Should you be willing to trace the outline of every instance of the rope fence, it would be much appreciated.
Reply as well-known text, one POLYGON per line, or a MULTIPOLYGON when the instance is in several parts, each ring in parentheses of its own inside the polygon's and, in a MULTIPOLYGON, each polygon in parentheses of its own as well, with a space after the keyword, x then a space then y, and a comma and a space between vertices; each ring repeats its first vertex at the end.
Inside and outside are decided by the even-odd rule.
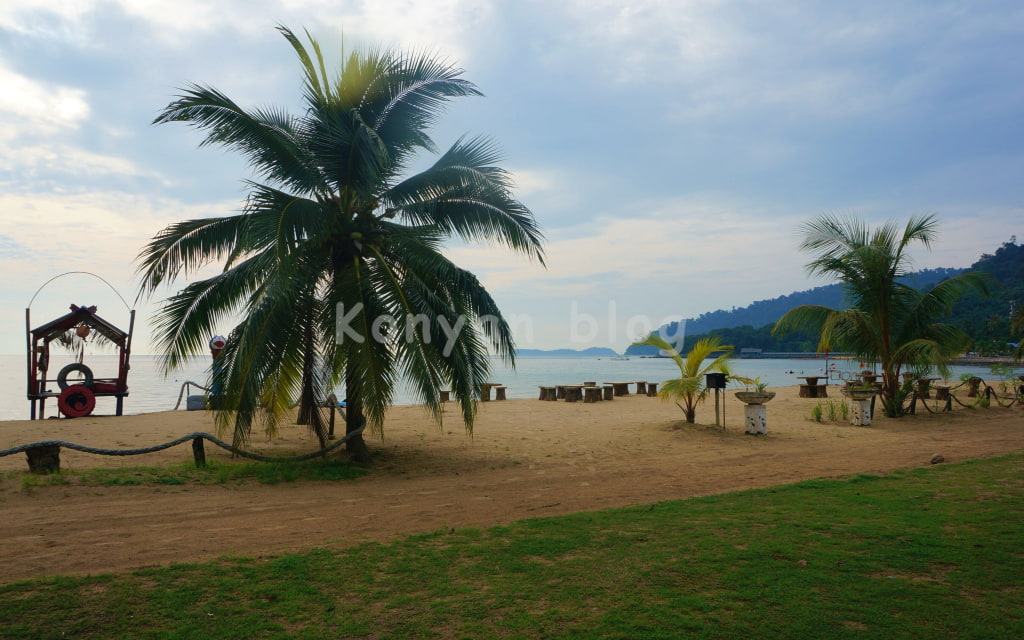
MULTIPOLYGON (((994 399, 998 407, 1008 408, 1016 404, 1024 403, 1024 385, 1017 387, 1014 395, 1002 396, 987 383, 977 377, 948 388, 944 408, 937 410, 931 408, 928 403, 929 398, 914 390, 909 399, 909 406, 904 409, 911 414, 916 414, 916 408, 918 401, 930 413, 935 414, 953 410, 953 401, 965 408, 977 408, 982 397, 989 403, 994 399), (975 394, 975 401, 971 403, 964 403, 952 392, 969 383, 970 391, 975 394)), ((939 402, 943 401, 937 398, 933 399, 939 402)))
POLYGON ((0 457, 26 452, 31 472, 44 473, 59 470, 59 452, 61 447, 85 453, 110 456, 124 456, 141 455, 161 451, 191 441, 196 467, 202 467, 206 465, 204 439, 236 455, 257 461, 275 463, 304 461, 323 456, 336 449, 351 439, 363 433, 365 426, 348 433, 328 446, 311 453, 292 456, 267 456, 243 450, 225 442, 207 432, 194 432, 165 443, 149 447, 133 449, 108 449, 88 446, 61 440, 50 440, 21 445, 6 449, 0 450, 0 457))

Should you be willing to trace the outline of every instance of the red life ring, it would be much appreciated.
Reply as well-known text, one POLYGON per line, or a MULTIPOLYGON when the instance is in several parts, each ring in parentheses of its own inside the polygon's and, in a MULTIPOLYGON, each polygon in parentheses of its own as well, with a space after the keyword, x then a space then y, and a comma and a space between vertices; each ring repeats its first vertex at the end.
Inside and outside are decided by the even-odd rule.
POLYGON ((89 415, 94 410, 96 402, 95 396, 91 389, 82 385, 72 385, 64 389, 61 393, 58 399, 58 406, 61 412, 69 418, 82 417, 89 415))

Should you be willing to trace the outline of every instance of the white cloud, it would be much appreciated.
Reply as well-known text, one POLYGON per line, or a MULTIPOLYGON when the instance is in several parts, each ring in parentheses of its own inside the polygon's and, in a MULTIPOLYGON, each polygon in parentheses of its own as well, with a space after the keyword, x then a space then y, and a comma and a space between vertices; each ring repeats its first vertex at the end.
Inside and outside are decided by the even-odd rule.
POLYGON ((144 170, 124 158, 93 153, 83 149, 61 144, 46 144, 13 148, 7 147, 0 139, 0 171, 27 177, 46 175, 52 177, 56 175, 74 176, 76 178, 94 178, 100 176, 155 176, 155 173, 144 170))
POLYGON ((63 129, 75 128, 88 118, 90 111, 86 92, 79 89, 36 81, 14 72, 0 64, 0 139, 11 139, 20 135, 51 135, 63 129))

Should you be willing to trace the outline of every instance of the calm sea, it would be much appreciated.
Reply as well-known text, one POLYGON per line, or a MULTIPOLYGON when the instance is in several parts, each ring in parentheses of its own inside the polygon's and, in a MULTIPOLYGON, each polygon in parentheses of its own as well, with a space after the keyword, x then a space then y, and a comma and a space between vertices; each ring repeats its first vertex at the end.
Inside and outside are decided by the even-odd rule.
MULTIPOLYGON (((519 357, 515 371, 508 370, 498 359, 492 363, 492 380, 506 386, 508 398, 537 398, 537 385, 577 384, 587 381, 605 382, 638 380, 657 382, 679 376, 673 360, 657 358, 632 358, 625 360, 580 358, 519 357)), ((187 367, 166 377, 160 372, 158 357, 133 355, 129 377, 129 394, 124 403, 125 414, 173 410, 184 382, 190 381, 205 385, 210 358, 197 358, 187 367)), ((824 360, 765 360, 734 360, 733 371, 736 375, 761 378, 773 386, 788 386, 800 383, 795 376, 821 374, 827 366, 824 360)), ((0 357, 0 420, 28 419, 30 406, 26 397, 27 365, 25 355, 0 357)), ((85 361, 96 377, 116 377, 116 355, 87 355, 85 361)), ((860 367, 858 362, 830 360, 827 368, 839 371, 855 371, 860 367)), ((114 398, 98 398, 96 414, 112 415, 115 409, 114 398)), ((961 373, 984 375, 989 373, 987 367, 953 367, 954 379, 958 380, 961 373)), ((414 404, 418 400, 408 390, 400 389, 395 398, 395 404, 414 404)), ((55 379, 59 369, 72 360, 53 355, 49 375, 55 379)), ((47 400, 46 415, 55 415, 56 400, 47 400)), ((337 396, 345 397, 340 389, 337 396)))

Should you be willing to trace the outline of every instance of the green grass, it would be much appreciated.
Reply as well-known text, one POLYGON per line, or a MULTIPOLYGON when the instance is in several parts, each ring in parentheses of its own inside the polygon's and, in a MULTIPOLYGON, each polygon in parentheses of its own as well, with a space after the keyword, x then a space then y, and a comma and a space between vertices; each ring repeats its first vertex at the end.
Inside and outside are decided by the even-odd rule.
POLYGON ((934 467, 884 476, 859 475, 841 480, 815 480, 787 486, 553 518, 528 520, 485 530, 442 530, 388 544, 367 544, 339 550, 325 549, 268 559, 228 558, 215 562, 84 578, 56 577, 0 587, 0 637, 6 638, 612 638, 941 638, 1016 639, 1024 636, 1024 455, 934 467))
POLYGON ((275 463, 253 462, 238 463, 210 461, 204 468, 198 468, 192 463, 184 463, 167 467, 149 467, 143 466, 112 468, 99 468, 82 471, 67 471, 46 475, 37 475, 21 472, 8 472, 7 478, 20 478, 22 489, 29 490, 49 486, 76 485, 93 486, 221 484, 251 481, 267 484, 305 480, 338 481, 353 479, 365 475, 366 469, 350 462, 334 460, 314 460, 303 462, 275 463))

